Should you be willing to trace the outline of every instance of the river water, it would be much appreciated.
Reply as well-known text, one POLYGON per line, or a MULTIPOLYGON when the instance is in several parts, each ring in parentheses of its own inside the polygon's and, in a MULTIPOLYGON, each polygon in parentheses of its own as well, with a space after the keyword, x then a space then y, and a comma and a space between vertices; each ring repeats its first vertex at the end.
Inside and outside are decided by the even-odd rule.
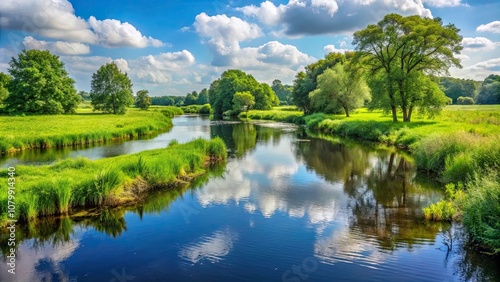
MULTIPOLYGON (((173 139, 183 142, 199 137, 208 138, 216 136, 223 138, 229 148, 229 158, 226 164, 211 168, 210 173, 194 181, 192 185, 154 193, 144 202, 131 207, 101 211, 91 215, 84 213, 68 218, 46 218, 19 228, 17 235, 19 245, 15 276, 8 273, 6 263, 0 264, 0 281, 325 281, 492 281, 499 277, 498 263, 463 246, 463 229, 458 225, 425 222, 422 218, 422 208, 442 197, 442 193, 429 178, 416 173, 411 159, 395 150, 334 139, 328 140, 308 137, 301 128, 277 123, 216 122, 200 116, 174 117, 172 130, 150 139, 107 144, 103 146, 27 153, 4 159, 2 165, 50 163, 59 158, 83 156, 93 159, 131 153, 165 146, 173 139)), ((2 254, 6 251, 6 235, 1 235, 2 254)))

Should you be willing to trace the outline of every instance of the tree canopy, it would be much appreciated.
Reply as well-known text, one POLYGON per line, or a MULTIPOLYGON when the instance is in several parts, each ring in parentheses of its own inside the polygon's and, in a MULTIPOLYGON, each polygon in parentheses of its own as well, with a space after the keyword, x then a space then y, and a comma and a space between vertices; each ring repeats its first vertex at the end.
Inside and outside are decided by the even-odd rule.
POLYGON ((283 85, 282 83, 279 79, 275 79, 272 83, 271 89, 276 93, 281 105, 289 105, 293 104, 293 99, 292 94, 293 90, 293 86, 289 85, 283 85))
POLYGON ((132 95, 132 83, 126 73, 122 73, 118 68, 115 63, 109 63, 102 66, 92 76, 91 87, 91 91, 90 93, 94 110, 103 111, 107 113, 120 114, 124 114, 129 106, 135 101, 132 95))
POLYGON ((135 100, 135 106, 141 109, 146 110, 148 109, 151 104, 151 99, 148 94, 149 92, 146 90, 139 90, 136 95, 135 100))
POLYGON ((495 104, 500 103, 500 76, 498 75, 492 75, 494 74, 490 75, 484 80, 482 84, 481 89, 477 97, 477 101, 475 101, 479 104, 495 104))
POLYGON ((480 83, 470 79, 462 79, 450 77, 441 77, 439 80, 440 87, 447 97, 451 98, 453 101, 453 103, 458 103, 458 97, 469 97, 474 99, 477 96, 480 83))
POLYGON ((246 91, 242 92, 236 92, 233 97, 233 110, 237 111, 238 112, 244 111, 246 112, 252 108, 255 104, 255 100, 254 96, 252 96, 250 92, 246 91))
POLYGON ((5 101, 6 111, 13 113, 46 114, 52 114, 73 113, 75 110, 80 100, 77 94, 74 85, 74 80, 70 78, 64 67, 64 63, 60 61, 58 56, 52 54, 48 51, 34 50, 24 50, 15 58, 11 58, 9 65, 9 73, 12 78, 8 84, 8 95, 5 101))
POLYGON ((7 97, 9 93, 8 90, 8 84, 9 84, 11 80, 11 76, 2 72, 0 72, 0 105, 4 103, 3 102, 7 97))
POLYGON ((233 96, 238 92, 248 91, 255 99, 255 104, 254 108, 263 110, 270 109, 275 105, 279 104, 278 98, 269 85, 257 82, 254 77, 240 70, 230 70, 223 72, 220 78, 212 82, 208 91, 209 95, 209 101, 214 112, 214 115, 219 116, 225 113, 228 114, 233 114, 233 96))
POLYGON ((332 68, 326 69, 317 79, 317 86, 318 88, 310 93, 311 103, 315 109, 322 107, 327 111, 339 112, 342 109, 348 118, 350 111, 363 106, 365 102, 370 100, 370 91, 362 76, 351 70, 343 64, 338 63, 332 68))
MULTIPOLYGON (((373 100, 380 108, 392 110, 393 120, 397 122, 397 110, 400 109, 403 113, 403 121, 410 122, 413 109, 430 105, 421 98, 426 95, 417 94, 424 88, 416 82, 425 80, 427 89, 436 88, 428 84, 436 83, 423 78, 424 75, 432 74, 447 73, 450 66, 461 67, 459 59, 454 56, 462 50, 461 42, 462 38, 458 33, 459 31, 454 25, 450 24, 444 26, 440 18, 431 19, 418 16, 410 16, 406 17, 396 14, 388 14, 376 25, 369 25, 365 29, 355 32, 353 43, 358 51, 356 60, 363 59, 363 64, 368 66, 373 78, 379 80, 372 84, 372 91, 378 94, 385 93, 385 95, 374 95, 373 100)), ((445 104, 433 104, 431 108, 436 109, 445 104)), ((444 101, 443 99, 433 99, 436 103, 444 101)), ((439 91, 431 91, 437 95, 439 91)))

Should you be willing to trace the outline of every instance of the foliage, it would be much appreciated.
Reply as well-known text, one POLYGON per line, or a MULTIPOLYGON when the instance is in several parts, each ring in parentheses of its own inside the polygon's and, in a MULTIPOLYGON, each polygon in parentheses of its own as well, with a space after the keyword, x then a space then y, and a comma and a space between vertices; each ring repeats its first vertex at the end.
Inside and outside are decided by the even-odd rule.
POLYGON ((209 103, 204 104, 199 110, 198 113, 203 114, 210 114, 211 112, 211 107, 209 103))
POLYGON ((151 104, 151 99, 148 94, 148 91, 146 90, 139 90, 137 93, 135 100, 135 106, 138 108, 145 110, 147 110, 151 104))
POLYGON ((8 86, 12 78, 11 77, 11 76, 2 72, 0 72, 0 105, 2 105, 4 100, 6 99, 9 93, 8 88, 10 86, 8 86))
POLYGON ((150 134, 159 130, 163 130, 171 126, 171 120, 158 112, 148 112, 131 109, 127 114, 120 116, 98 114, 84 113, 73 115, 45 116, 36 116, 18 117, 8 116, 0 117, 0 122, 3 126, 0 130, 0 152, 4 153, 8 151, 12 152, 18 150, 41 148, 70 146, 81 144, 93 144, 102 142, 113 139, 123 139, 150 134), (13 136, 12 132, 17 132, 13 136))
POLYGON ((11 113, 42 114, 52 114, 73 113, 75 110, 80 100, 74 87, 74 80, 70 78, 58 56, 52 55, 49 51, 33 50, 23 50, 16 58, 12 58, 9 63, 9 72, 12 78, 8 86, 8 90, 9 94, 4 102, 7 110, 11 113))
MULTIPOLYGON (((194 176, 205 172, 204 168, 217 160, 223 160, 227 158, 227 151, 224 142, 218 138, 209 141, 200 138, 184 144, 172 144, 167 148, 141 152, 136 154, 108 158, 92 161, 85 159, 65 159, 51 165, 39 166, 16 166, 16 200, 20 209, 16 216, 21 220, 31 220, 44 215, 66 213, 77 207, 84 206, 114 206, 134 202, 141 198, 141 194, 156 188, 160 188, 172 186, 182 180, 190 179, 194 176)), ((7 199, 7 183, 0 183, 0 203, 7 199)), ((1 209, 0 218, 6 219, 6 210, 1 209)), ((0 174, 7 174, 7 169, 1 169, 0 174)))
POLYGON ((451 183, 446 185, 445 198, 436 203, 434 203, 423 209, 425 219, 429 220, 440 221, 450 221, 458 219, 460 217, 466 201, 466 194, 464 191, 464 186, 460 183, 457 185, 451 183))
POLYGON ((79 91, 78 94, 80 96, 81 100, 86 101, 91 101, 91 98, 90 93, 89 93, 85 91, 79 91))
POLYGON ((457 104, 462 105, 473 105, 474 103, 474 99, 470 97, 463 97, 461 96, 457 98, 457 104))
POLYGON ((293 86, 289 85, 283 85, 281 81, 277 79, 275 79, 272 83, 271 89, 275 92, 277 96, 280 101, 280 105, 289 105, 293 104, 293 99, 292 95, 293 91, 293 86))
POLYGON ((239 113, 239 112, 243 111, 244 112, 248 112, 255 104, 255 99, 250 92, 246 91, 242 92, 236 92, 233 97, 233 110, 239 113))
POLYGON ((479 86, 477 82, 470 79, 462 79, 450 77, 441 77, 439 80, 439 85, 440 87, 447 97, 451 98, 453 104, 458 103, 458 97, 469 97, 474 99, 478 93, 478 86, 479 86))
POLYGON ((279 101, 276 95, 272 90, 270 86, 264 83, 258 83, 254 77, 240 70, 230 70, 223 72, 220 78, 212 82, 209 91, 209 98, 210 104, 214 111, 214 115, 219 116, 226 112, 232 112, 233 108, 233 96, 238 92, 248 91, 255 99, 255 109, 271 109, 273 105, 277 105, 279 101))
POLYGON ((375 94, 373 98, 379 108, 388 109, 392 112, 393 121, 397 121, 397 108, 401 109, 403 116, 403 121, 410 122, 413 110, 420 107, 433 107, 438 109, 445 105, 446 101, 443 94, 435 84, 426 74, 447 72, 449 67, 454 65, 460 67, 459 59, 453 56, 462 50, 461 42, 462 37, 458 34, 459 30, 452 24, 444 26, 439 18, 433 19, 416 16, 405 17, 395 14, 388 14, 376 25, 368 25, 365 29, 355 32, 353 43, 358 51, 355 61, 362 60, 364 65, 368 65, 375 81, 372 85, 372 90, 375 94), (433 97, 429 102, 428 96, 433 97))
POLYGON ((309 94, 313 108, 322 108, 327 112, 338 112, 338 109, 342 109, 348 118, 349 116, 349 112, 355 109, 363 106, 366 102, 370 100, 370 93, 368 87, 362 78, 354 71, 350 70, 346 70, 348 67, 338 62, 333 68, 325 70, 317 79, 317 89, 313 91, 309 94))
POLYGON ((320 60, 305 67, 305 72, 299 72, 296 76, 294 81, 292 95, 294 104, 306 114, 322 111, 322 109, 312 109, 310 102, 309 93, 313 91, 317 88, 317 77, 323 73, 326 69, 334 67, 338 63, 343 63, 347 60, 350 60, 354 56, 354 52, 346 52, 345 54, 337 53, 330 53, 325 56, 325 58, 320 60))
POLYGON ((298 123, 303 116, 303 112, 296 110, 290 110, 290 108, 276 107, 272 110, 252 110, 248 112, 241 113, 238 117, 244 118, 248 118, 256 120, 270 120, 286 122, 298 123))
POLYGON ((481 90, 478 95, 476 103, 480 104, 499 104, 500 102, 500 75, 494 75, 492 74, 487 77, 482 83, 481 90))
POLYGON ((103 111, 107 113, 120 114, 124 114, 129 106, 134 102, 132 94, 132 83, 127 74, 120 71, 115 63, 109 63, 102 66, 92 75, 91 88, 91 97, 94 110, 103 111))
POLYGON ((177 115, 181 115, 185 113, 184 112, 180 107, 172 106, 165 106, 167 107, 163 107, 159 108, 161 112, 162 113, 166 116, 170 118, 172 118, 177 115))

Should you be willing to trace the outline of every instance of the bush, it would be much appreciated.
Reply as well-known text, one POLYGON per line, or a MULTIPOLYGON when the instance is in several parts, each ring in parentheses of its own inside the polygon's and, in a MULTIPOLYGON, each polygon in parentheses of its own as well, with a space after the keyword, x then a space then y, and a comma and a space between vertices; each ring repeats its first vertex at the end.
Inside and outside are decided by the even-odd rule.
POLYGON ((457 98, 457 104, 462 105, 473 105, 474 103, 474 102, 473 98, 469 97, 465 97, 461 96, 457 98))
POLYGON ((199 109, 198 113, 203 114, 210 114, 211 112, 211 108, 210 104, 205 104, 199 109))
POLYGON ((224 142, 221 138, 217 137, 210 141, 206 149, 207 154, 212 158, 221 159, 226 159, 227 157, 227 153, 226 146, 224 142))

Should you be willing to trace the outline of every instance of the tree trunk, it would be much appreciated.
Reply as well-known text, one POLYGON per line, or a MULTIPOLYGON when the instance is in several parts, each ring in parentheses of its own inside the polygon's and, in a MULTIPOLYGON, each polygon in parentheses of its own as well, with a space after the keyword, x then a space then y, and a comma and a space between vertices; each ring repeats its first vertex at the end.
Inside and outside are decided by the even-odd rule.
POLYGON ((393 118, 393 122, 398 122, 397 114, 397 110, 396 106, 392 105, 391 104, 391 109, 393 118))
POLYGON ((413 109, 413 106, 410 106, 409 109, 408 114, 408 118, 407 122, 411 122, 411 118, 413 109))
POLYGON ((348 116, 349 118, 349 111, 348 107, 344 107, 345 113, 347 118, 348 116))
POLYGON ((407 122, 408 114, 408 107, 407 109, 406 105, 404 105, 400 108, 402 108, 403 116, 403 122, 407 122))

